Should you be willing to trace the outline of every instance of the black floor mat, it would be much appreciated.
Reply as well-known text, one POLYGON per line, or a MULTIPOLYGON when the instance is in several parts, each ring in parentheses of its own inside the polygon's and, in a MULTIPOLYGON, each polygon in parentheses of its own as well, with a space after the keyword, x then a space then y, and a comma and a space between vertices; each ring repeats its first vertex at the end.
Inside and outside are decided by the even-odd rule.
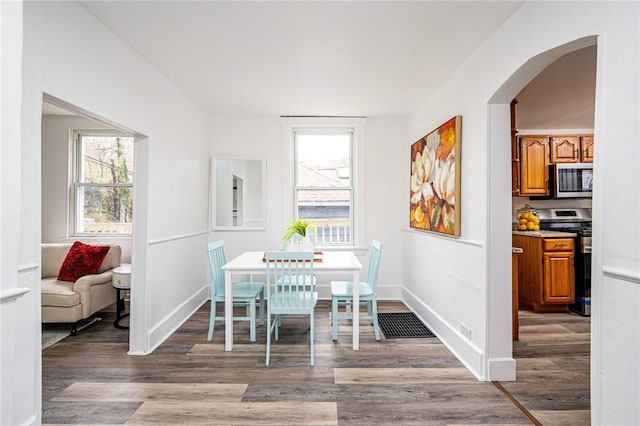
POLYGON ((387 339, 400 338, 412 338, 437 337, 411 312, 405 312, 403 313, 379 313, 378 318, 379 326, 387 339))

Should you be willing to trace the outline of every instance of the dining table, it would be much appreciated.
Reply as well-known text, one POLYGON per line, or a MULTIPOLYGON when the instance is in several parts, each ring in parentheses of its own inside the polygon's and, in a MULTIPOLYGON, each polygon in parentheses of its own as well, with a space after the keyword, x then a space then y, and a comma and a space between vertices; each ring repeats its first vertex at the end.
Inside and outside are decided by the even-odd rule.
MULTIPOLYGON (((353 350, 359 350, 359 322, 360 318, 359 311, 359 290, 361 264, 352 251, 332 251, 316 252, 313 265, 314 275, 324 275, 343 274, 351 277, 353 284, 353 301, 352 342, 353 350)), ((222 267, 225 274, 225 351, 233 351, 233 277, 239 275, 260 275, 266 273, 266 263, 264 259, 265 251, 246 251, 228 262, 222 267)))

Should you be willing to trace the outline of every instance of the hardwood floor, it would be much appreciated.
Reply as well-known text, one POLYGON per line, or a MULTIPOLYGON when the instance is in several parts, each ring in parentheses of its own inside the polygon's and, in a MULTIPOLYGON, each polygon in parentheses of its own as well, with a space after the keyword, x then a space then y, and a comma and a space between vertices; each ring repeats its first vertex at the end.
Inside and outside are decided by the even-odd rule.
POLYGON ((572 313, 536 313, 521 310, 519 314, 520 328, 520 340, 514 343, 514 357, 517 363, 517 380, 513 382, 502 382, 502 386, 512 395, 541 423, 547 425, 590 425, 590 317, 585 317, 572 313))
MULTIPOLYGON (((435 338, 392 339, 376 342, 370 325, 361 325, 361 351, 352 351, 349 324, 340 326, 338 344, 331 341, 330 304, 321 300, 316 313, 316 366, 309 367, 308 321, 302 317, 283 321, 280 341, 273 342, 271 366, 265 367, 265 327, 258 328, 258 343, 249 343, 248 323, 234 324, 235 341, 233 353, 224 352, 223 326, 217 327, 213 342, 206 342, 209 311, 208 303, 152 354, 142 357, 127 356, 128 332, 113 327, 115 308, 101 312, 103 320, 43 351, 43 424, 158 424, 293 425, 312 424, 335 425, 404 424, 408 425, 533 424, 531 420, 495 384, 479 381, 435 338)), ((561 319, 562 329, 546 313, 543 319, 521 317, 521 342, 514 345, 518 355, 518 382, 500 384, 544 424, 588 424, 588 338, 584 348, 585 322, 561 319), (576 342, 570 350, 560 348, 559 338, 542 339, 545 327, 556 335, 575 334, 576 342), (582 366, 586 353, 586 376, 582 366)), ((409 310, 400 302, 380 302, 380 312, 403 312, 409 310)))

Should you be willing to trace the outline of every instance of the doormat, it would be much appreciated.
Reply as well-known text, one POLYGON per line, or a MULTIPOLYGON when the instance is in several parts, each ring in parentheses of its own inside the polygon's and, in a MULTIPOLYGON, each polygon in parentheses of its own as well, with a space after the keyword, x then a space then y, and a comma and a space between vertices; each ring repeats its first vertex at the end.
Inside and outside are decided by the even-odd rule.
POLYGON ((379 313, 378 318, 379 326, 383 333, 387 339, 400 338, 415 338, 436 337, 431 330, 430 330, 411 312, 405 312, 401 313, 379 313))

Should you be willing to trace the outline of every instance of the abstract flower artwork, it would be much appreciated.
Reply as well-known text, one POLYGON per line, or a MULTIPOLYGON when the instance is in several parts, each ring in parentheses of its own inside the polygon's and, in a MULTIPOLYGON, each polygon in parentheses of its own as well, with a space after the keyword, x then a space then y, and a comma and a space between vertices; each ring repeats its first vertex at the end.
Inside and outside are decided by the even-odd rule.
POLYGON ((435 232, 451 236, 460 236, 460 210, 459 206, 460 174, 461 116, 456 116, 411 145, 410 208, 410 227, 422 230, 435 232))

